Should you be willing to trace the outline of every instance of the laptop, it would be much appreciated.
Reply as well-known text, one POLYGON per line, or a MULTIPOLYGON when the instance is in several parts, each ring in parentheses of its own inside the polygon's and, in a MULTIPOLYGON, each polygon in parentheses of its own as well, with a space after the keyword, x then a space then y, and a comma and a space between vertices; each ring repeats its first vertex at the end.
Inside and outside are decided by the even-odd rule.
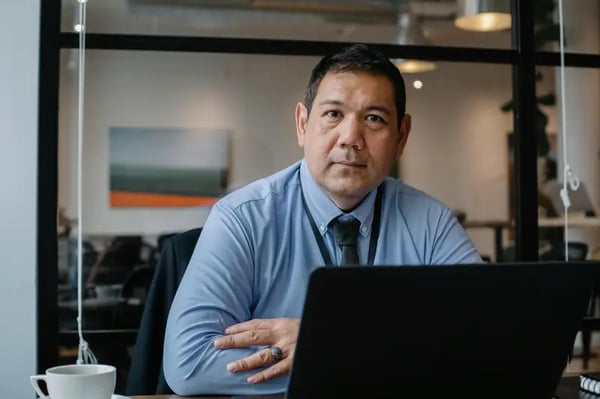
MULTIPOLYGON (((595 216, 595 208, 592 202, 587 189, 584 183, 580 182, 579 188, 576 190, 569 190, 569 199, 571 204, 568 209, 568 213, 580 213, 586 216, 595 216)), ((563 187, 563 184, 557 181, 550 181, 544 184, 542 191, 547 196, 548 196, 554 209, 558 215, 564 215, 564 207, 560 193, 563 187)))
POLYGON ((560 262, 426 266, 323 267, 315 270, 310 277, 286 399, 355 398, 506 398, 551 399, 567 363, 594 284, 600 277, 600 262, 582 261, 565 263, 560 262))

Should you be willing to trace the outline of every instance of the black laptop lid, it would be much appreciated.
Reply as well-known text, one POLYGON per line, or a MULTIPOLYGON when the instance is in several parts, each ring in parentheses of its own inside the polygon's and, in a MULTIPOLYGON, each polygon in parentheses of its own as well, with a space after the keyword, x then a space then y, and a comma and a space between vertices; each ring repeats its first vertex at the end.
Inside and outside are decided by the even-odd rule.
POLYGON ((599 278, 600 264, 596 262, 530 263, 424 266, 328 267, 316 269, 309 282, 287 395, 287 399, 324 398, 439 398, 443 397, 470 398, 551 398, 567 363, 580 322, 585 312, 593 285, 599 278))

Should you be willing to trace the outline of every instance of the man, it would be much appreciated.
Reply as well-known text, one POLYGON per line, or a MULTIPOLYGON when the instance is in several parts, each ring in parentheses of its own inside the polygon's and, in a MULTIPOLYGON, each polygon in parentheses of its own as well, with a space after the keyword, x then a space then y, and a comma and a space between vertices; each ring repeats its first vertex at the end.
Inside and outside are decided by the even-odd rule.
POLYGON ((320 266, 358 263, 366 265, 389 264, 440 264, 481 262, 478 253, 448 208, 430 196, 387 176, 393 163, 404 151, 411 125, 410 115, 405 114, 405 87, 399 71, 383 54, 364 45, 354 45, 321 60, 313 69, 303 103, 297 104, 295 113, 298 143, 305 150, 303 160, 273 175, 257 181, 224 197, 212 209, 175 298, 168 319, 164 351, 164 373, 169 386, 178 394, 266 394, 284 391, 292 362, 306 287, 311 271, 320 266), (354 225, 357 250, 349 243, 335 244, 341 229, 338 220, 350 222, 343 225, 354 225))

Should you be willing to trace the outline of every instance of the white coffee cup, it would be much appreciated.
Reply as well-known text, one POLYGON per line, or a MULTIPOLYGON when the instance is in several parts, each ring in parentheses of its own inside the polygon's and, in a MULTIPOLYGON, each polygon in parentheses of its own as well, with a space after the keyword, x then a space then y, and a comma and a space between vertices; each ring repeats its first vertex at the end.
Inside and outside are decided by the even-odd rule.
POLYGON ((41 390, 39 384, 39 380, 45 380, 50 399, 110 399, 114 391, 116 382, 116 370, 115 366, 94 364, 78 364, 52 367, 46 370, 45 374, 31 376, 30 379, 32 385, 37 394, 42 398, 48 398, 41 390))

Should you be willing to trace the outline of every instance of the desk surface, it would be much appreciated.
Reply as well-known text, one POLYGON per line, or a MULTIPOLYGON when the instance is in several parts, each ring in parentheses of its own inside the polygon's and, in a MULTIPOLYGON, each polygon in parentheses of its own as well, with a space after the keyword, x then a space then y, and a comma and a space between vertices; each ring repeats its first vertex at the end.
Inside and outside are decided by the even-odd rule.
MULTIPOLYGON (((510 228, 514 227, 514 223, 512 221, 502 220, 466 220, 463 224, 464 228, 510 228)), ((568 225, 571 227, 600 227, 600 217, 569 216, 568 221, 568 225)), ((559 227, 564 225, 564 217, 554 217, 552 218, 539 218, 538 223, 539 227, 559 227)))
POLYGON ((132 396, 131 399, 223 399, 227 398, 236 399, 250 398, 255 399, 283 399, 285 395, 281 394, 275 395, 265 395, 243 396, 234 396, 230 397, 224 396, 207 396, 183 397, 175 395, 160 395, 138 396, 132 396))
MULTIPOLYGON (((600 217, 591 217, 573 216, 568 217, 568 223, 569 227, 600 227, 600 217)), ((564 217, 559 217, 555 218, 539 218, 538 223, 539 227, 557 227, 564 226, 565 222, 564 217)))
MULTIPOLYGON (((574 376, 569 376, 563 377, 557 389, 556 396, 561 399, 579 399, 579 390, 578 385, 579 379, 578 374, 574 376)), ((186 397, 185 398, 175 395, 152 395, 148 396, 134 396, 130 399, 201 399, 199 398, 208 399, 223 399, 223 396, 208 396, 186 397)), ((249 396, 246 398, 263 399, 284 399, 283 393, 279 395, 253 396, 249 396)), ((231 399, 237 398, 242 399, 242 396, 235 396, 231 399)))

